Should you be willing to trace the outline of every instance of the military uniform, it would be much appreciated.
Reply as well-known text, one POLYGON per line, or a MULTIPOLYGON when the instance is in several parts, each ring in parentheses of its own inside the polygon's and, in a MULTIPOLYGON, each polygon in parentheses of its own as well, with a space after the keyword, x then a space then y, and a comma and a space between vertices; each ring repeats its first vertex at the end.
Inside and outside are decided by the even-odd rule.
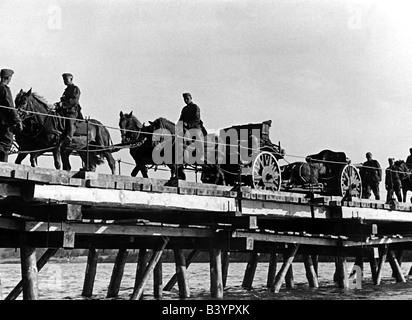
POLYGON ((364 187, 363 194, 363 198, 369 199, 371 195, 371 190, 374 194, 376 200, 380 200, 380 194, 379 185, 382 179, 382 172, 381 167, 378 161, 373 159, 367 161, 363 163, 362 173, 362 182, 364 187))
POLYGON ((398 172, 397 171, 392 164, 386 169, 385 180, 385 185, 387 192, 387 197, 386 202, 389 203, 392 199, 393 194, 394 192, 399 202, 402 202, 401 187, 402 189, 401 179, 398 172))
MULTIPOLYGON (((66 132, 68 140, 72 140, 74 133, 76 129, 76 119, 83 119, 83 116, 81 112, 81 107, 79 103, 81 92, 78 86, 73 84, 69 84, 64 91, 62 96, 60 99, 60 111, 62 115, 68 118, 66 122, 67 128, 66 132)), ((63 77, 68 76, 74 77, 70 74, 63 74, 63 77)))
MULTIPOLYGON (((4 108, 0 108, 0 162, 8 162, 8 153, 10 152, 13 142, 13 132, 12 127, 17 124, 21 125, 21 121, 19 116, 15 108, 13 99, 11 91, 9 87, 4 83, 0 83, 0 105, 5 107, 14 108, 12 109, 4 108)), ((4 69, 0 71, 1 77, 13 75, 13 71, 8 69, 4 69)))
POLYGON ((201 129, 202 131, 203 136, 207 136, 207 132, 203 125, 203 123, 201 119, 200 118, 200 109, 197 105, 192 102, 191 102, 182 108, 181 114, 179 120, 183 122, 184 131, 188 130, 189 129, 201 129))

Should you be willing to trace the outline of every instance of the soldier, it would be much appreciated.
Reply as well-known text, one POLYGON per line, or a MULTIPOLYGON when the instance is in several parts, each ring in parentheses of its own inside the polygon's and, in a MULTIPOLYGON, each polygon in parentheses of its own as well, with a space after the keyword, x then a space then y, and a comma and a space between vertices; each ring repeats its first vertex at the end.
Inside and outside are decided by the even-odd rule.
POLYGON ((412 169, 412 148, 409 149, 410 155, 409 154, 405 162, 409 168, 410 169, 412 169))
POLYGON ((207 132, 203 125, 203 123, 201 119, 200 118, 200 109, 197 105, 193 103, 191 94, 189 93, 183 93, 183 97, 184 101, 187 105, 182 108, 181 114, 179 120, 183 122, 183 127, 184 131, 188 130, 189 129, 201 129, 204 137, 207 135, 207 132))
POLYGON ((20 132, 23 128, 21 120, 14 106, 14 102, 10 88, 8 86, 12 78, 14 71, 9 69, 2 69, 0 72, 0 107, 0 129, 0 162, 8 162, 8 155, 11 149, 13 142, 13 134, 12 127, 15 125, 20 132))
POLYGON ((373 192, 376 200, 380 200, 379 185, 382 179, 382 172, 381 167, 378 161, 373 159, 371 153, 367 151, 366 155, 367 161, 363 163, 361 170, 361 174, 363 185, 363 198, 369 199, 371 195, 371 191, 373 192))
POLYGON ((83 116, 81 112, 81 107, 79 103, 80 94, 81 94, 79 87, 73 83, 73 75, 70 73, 63 73, 62 75, 64 83, 67 87, 64 91, 59 103, 56 104, 58 110, 61 114, 70 119, 66 119, 66 136, 63 144, 70 144, 73 138, 74 133, 76 129, 76 119, 83 119, 83 116))
POLYGON ((392 199, 393 194, 394 192, 399 202, 402 202, 401 187, 401 180, 399 174, 399 173, 394 166, 394 158, 389 158, 388 161, 389 162, 389 166, 386 170, 385 181, 385 185, 387 192, 387 194, 386 203, 390 203, 392 199))

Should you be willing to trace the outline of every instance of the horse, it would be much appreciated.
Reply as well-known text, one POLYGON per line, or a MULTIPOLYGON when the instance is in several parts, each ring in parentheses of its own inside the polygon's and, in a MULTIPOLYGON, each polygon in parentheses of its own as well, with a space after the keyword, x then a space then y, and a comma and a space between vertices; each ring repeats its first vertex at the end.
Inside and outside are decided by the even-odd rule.
MULTIPOLYGON (((412 168, 411 168, 402 160, 398 160, 396 161, 395 161, 393 166, 393 170, 397 171, 398 175, 401 180, 402 192, 402 198, 403 202, 406 202, 406 195, 408 191, 412 191, 412 168)), ((412 204, 412 197, 410 200, 412 204)))
POLYGON ((324 175, 327 171, 326 166, 322 163, 294 162, 289 164, 282 167, 281 177, 283 181, 287 181, 286 188, 301 186, 312 185, 317 185, 319 182, 319 177, 324 175))
MULTIPOLYGON (((153 127, 152 122, 147 126, 143 124, 133 115, 133 110, 129 113, 123 113, 121 110, 120 115, 119 124, 121 136, 121 143, 125 145, 130 145, 129 150, 130 154, 135 162, 135 166, 130 175, 134 177, 140 172, 144 178, 148 178, 148 165, 158 165, 153 160, 152 156, 153 150, 160 140, 157 137, 153 142, 153 127)), ((168 165, 171 171, 171 178, 175 177, 175 166, 171 164, 168 165)), ((171 122, 163 118, 159 121, 171 122)), ((179 179, 185 179, 185 176, 181 175, 179 179)))
MULTIPOLYGON (((145 127, 133 114, 133 112, 127 113, 120 112, 119 126, 122 138, 122 144, 131 144, 130 153, 135 161, 136 166, 132 171, 131 175, 136 176, 140 171, 143 177, 148 177, 147 169, 147 165, 157 165, 161 164, 166 165, 171 169, 171 180, 176 179, 185 180, 186 176, 184 172, 183 153, 179 156, 176 152, 178 148, 176 148, 176 128, 175 124, 166 118, 160 117, 153 121, 149 121, 149 125, 145 127)), ((217 169, 217 165, 204 163, 202 165, 202 182, 207 183, 224 184, 224 176, 222 172, 217 169)), ((206 146, 211 147, 207 143, 206 146)))
POLYGON ((62 164, 64 170, 71 170, 69 157, 75 149, 86 165, 88 170, 95 171, 97 166, 104 162, 103 157, 106 159, 113 175, 115 172, 116 163, 111 153, 112 141, 108 130, 98 120, 90 119, 89 123, 83 122, 79 122, 76 126, 76 130, 72 142, 66 146, 62 145, 62 136, 65 131, 66 125, 66 120, 58 114, 53 105, 48 104, 45 99, 30 89, 28 92, 20 90, 15 99, 16 108, 22 120, 23 126, 23 131, 15 131, 15 139, 19 147, 19 153, 15 161, 16 165, 21 163, 29 152, 31 154, 31 166, 38 164, 36 160, 38 156, 48 151, 53 153, 55 169, 60 169, 62 164))

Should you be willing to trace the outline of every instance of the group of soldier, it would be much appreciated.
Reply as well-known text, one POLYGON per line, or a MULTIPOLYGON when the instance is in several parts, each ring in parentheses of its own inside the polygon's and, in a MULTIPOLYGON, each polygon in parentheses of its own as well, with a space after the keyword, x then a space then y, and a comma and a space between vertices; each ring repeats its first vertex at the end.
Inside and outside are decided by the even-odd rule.
MULTIPOLYGON (((7 162, 8 158, 13 142, 13 129, 15 128, 21 132, 23 129, 22 121, 15 107, 13 97, 9 85, 15 72, 10 69, 2 69, 0 72, 0 162, 7 162)), ((67 119, 66 124, 66 129, 63 135, 65 140, 62 140, 62 144, 69 144, 73 138, 76 121, 83 118, 79 102, 80 94, 81 94, 80 90, 73 82, 73 75, 70 73, 63 73, 62 75, 64 84, 67 85, 59 102, 54 104, 59 114, 67 119)))
MULTIPOLYGON (((361 171, 361 175, 363 186, 363 191, 362 198, 369 199, 373 193, 376 200, 380 200, 380 190, 379 186, 382 179, 382 170, 378 161, 373 158, 371 153, 367 151, 366 155, 367 161, 362 164, 361 171)), ((388 158, 388 166, 385 171, 385 188, 387 192, 386 201, 388 204, 397 199, 400 202, 402 202, 402 183, 399 170, 395 166, 395 158, 388 158), (396 199, 393 197, 396 196, 396 199)), ((405 162, 408 167, 412 169, 412 148, 409 149, 410 154, 407 158, 405 162)))
MULTIPOLYGON (((15 107, 13 97, 9 85, 13 77, 14 71, 10 69, 1 69, 0 74, 0 162, 7 162, 9 154, 13 144, 13 130, 16 129, 22 132, 23 128, 22 121, 15 107)), ((83 119, 81 108, 79 101, 81 92, 78 86, 73 83, 73 74, 69 73, 62 73, 63 81, 66 87, 60 99, 60 101, 54 104, 59 115, 63 116, 66 120, 65 132, 62 133, 61 146, 69 145, 72 141, 76 126, 79 120, 83 119)), ((186 105, 182 108, 179 120, 183 123, 183 127, 184 131, 191 129, 199 129, 205 137, 207 132, 200 117, 200 108, 192 101, 192 97, 190 93, 183 93, 183 98, 186 105)))

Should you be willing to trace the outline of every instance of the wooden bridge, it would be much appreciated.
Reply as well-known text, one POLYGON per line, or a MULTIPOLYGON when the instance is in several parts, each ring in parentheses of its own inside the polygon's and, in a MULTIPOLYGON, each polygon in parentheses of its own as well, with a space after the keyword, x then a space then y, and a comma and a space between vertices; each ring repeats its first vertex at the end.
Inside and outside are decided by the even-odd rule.
POLYGON ((239 191, 229 187, 182 181, 173 184, 166 180, 138 178, 81 171, 74 172, 0 163, 0 248, 21 248, 22 281, 7 295, 0 289, 6 300, 16 299, 22 291, 24 299, 38 299, 37 274, 59 248, 71 249, 78 248, 88 249, 89 253, 82 296, 91 297, 99 249, 119 249, 106 297, 117 297, 129 248, 139 250, 135 286, 130 299, 140 299, 150 274, 153 272, 155 298, 162 298, 162 290, 170 290, 177 282, 180 298, 190 298, 186 271, 199 251, 207 251, 210 255, 210 289, 212 298, 222 298, 231 252, 249 252, 250 256, 242 283, 244 288, 251 288, 260 253, 271 254, 266 287, 275 294, 281 290, 284 283, 286 287, 293 287, 292 263, 296 255, 302 255, 310 288, 318 287, 317 274, 318 256, 334 256, 336 264, 335 280, 340 288, 348 288, 351 284, 348 274, 347 257, 356 257, 355 264, 362 268, 364 262, 369 262, 374 283, 378 286, 382 278, 382 266, 389 261, 397 281, 407 281, 400 268, 403 250, 412 250, 412 206, 408 204, 387 205, 382 202, 360 199, 344 200, 340 197, 321 196, 314 194, 262 191, 243 187, 239 191), (177 274, 163 287, 161 257, 164 250, 173 250, 177 274), (49 248, 40 258, 36 258, 36 248, 49 248), (284 256, 277 271, 278 255, 284 256), (192 249, 191 253, 185 258, 184 249, 192 249))

